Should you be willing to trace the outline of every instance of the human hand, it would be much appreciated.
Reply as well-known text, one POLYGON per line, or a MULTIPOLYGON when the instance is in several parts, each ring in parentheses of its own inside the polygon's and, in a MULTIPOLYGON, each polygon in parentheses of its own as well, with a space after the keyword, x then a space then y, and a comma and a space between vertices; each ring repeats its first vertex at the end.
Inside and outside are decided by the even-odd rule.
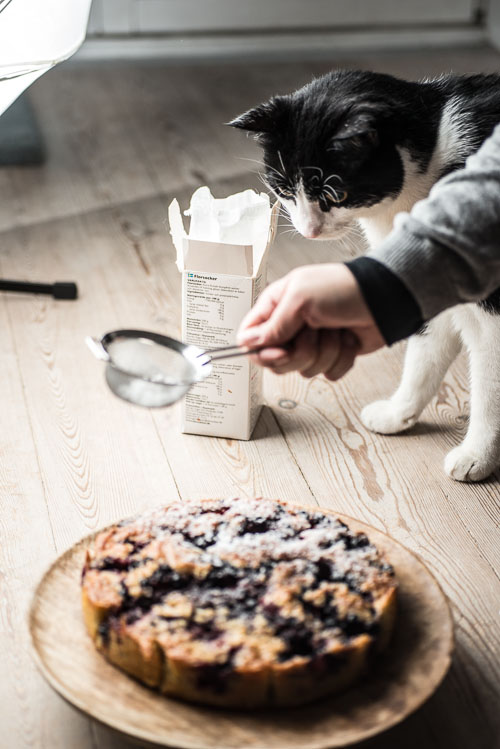
POLYGON ((250 347, 262 347, 261 351, 253 355, 253 360, 279 374, 296 370, 307 378, 322 373, 330 380, 339 379, 351 368, 357 355, 371 352, 383 346, 385 342, 363 298, 358 285, 350 270, 343 263, 333 263, 299 267, 266 288, 241 324, 237 338, 239 344, 250 347))

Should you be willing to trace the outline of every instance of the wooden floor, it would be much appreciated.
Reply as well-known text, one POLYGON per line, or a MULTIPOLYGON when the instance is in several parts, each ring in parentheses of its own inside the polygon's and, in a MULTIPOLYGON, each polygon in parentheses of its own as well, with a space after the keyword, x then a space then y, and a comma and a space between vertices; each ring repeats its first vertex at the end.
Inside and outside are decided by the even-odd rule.
MULTIPOLYGON (((262 494, 337 509, 386 531, 422 557, 451 600, 456 627, 456 651, 451 671, 434 697, 415 715, 385 735, 362 745, 367 749, 489 749, 500 747, 500 601, 499 560, 500 474, 479 485, 456 484, 442 473, 443 456, 465 435, 468 406, 466 362, 457 361, 419 425, 402 437, 383 437, 366 432, 358 417, 363 404, 390 393, 397 383, 403 345, 366 357, 340 383, 266 375, 267 404, 250 443, 179 435, 178 407, 149 413, 112 398, 104 385, 102 372, 82 343, 85 335, 128 326, 179 334, 179 281, 165 224, 166 208, 173 195, 185 202, 196 185, 208 183, 218 196, 259 184, 251 159, 260 156, 253 142, 221 124, 270 94, 289 91, 335 65, 367 67, 414 78, 446 71, 492 71, 500 68, 500 56, 490 51, 457 50, 440 53, 372 54, 321 63, 239 64, 186 66, 148 63, 66 64, 43 77, 31 91, 50 157, 43 168, 0 169, 0 273, 1 277, 77 281, 81 291, 78 302, 58 302, 40 297, 0 296, 1 389, 0 394, 0 749, 128 749, 132 745, 78 714, 51 691, 38 674, 29 654, 25 616, 32 588, 46 566, 67 547, 95 529, 131 513, 173 498, 262 494), (280 399, 294 400, 298 406, 288 411, 280 407, 280 399)), ((341 248, 282 235, 271 253, 271 279, 299 264, 341 257, 341 248)))

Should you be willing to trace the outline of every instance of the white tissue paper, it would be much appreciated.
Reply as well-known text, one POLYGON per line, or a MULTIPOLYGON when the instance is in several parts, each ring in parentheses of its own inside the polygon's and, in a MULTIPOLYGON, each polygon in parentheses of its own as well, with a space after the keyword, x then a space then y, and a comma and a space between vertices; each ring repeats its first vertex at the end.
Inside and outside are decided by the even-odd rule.
MULTIPOLYGON (((189 209, 184 212, 190 219, 189 235, 185 230, 178 201, 174 200, 169 207, 170 230, 177 253, 177 266, 182 275, 182 337, 185 342, 209 349, 234 344, 238 326, 265 285, 268 250, 274 235, 279 206, 271 207, 268 195, 249 190, 221 199, 214 198, 208 187, 200 187, 192 196, 189 209)), ((182 402, 183 432, 239 439, 249 439, 262 405, 262 372, 245 357, 214 363, 210 377, 193 387, 182 402)))
POLYGON ((178 201, 174 199, 169 208, 170 229, 177 252, 177 266, 181 272, 188 264, 193 268, 199 266, 227 274, 242 274, 255 275, 268 247, 273 218, 277 212, 272 210, 268 195, 250 190, 235 194, 223 199, 215 199, 207 186, 197 188, 191 198, 190 207, 184 213, 190 220, 189 235, 186 235, 178 201), (204 242, 206 247, 198 247, 196 242, 204 242), (212 249, 208 247, 207 243, 215 245, 212 249))
POLYGON ((207 186, 198 189, 191 198, 190 208, 184 214, 191 217, 189 237, 193 239, 238 245, 252 245, 256 252, 255 263, 261 257, 267 246, 270 223, 270 203, 268 195, 263 193, 259 194, 250 189, 223 199, 215 199, 207 186))

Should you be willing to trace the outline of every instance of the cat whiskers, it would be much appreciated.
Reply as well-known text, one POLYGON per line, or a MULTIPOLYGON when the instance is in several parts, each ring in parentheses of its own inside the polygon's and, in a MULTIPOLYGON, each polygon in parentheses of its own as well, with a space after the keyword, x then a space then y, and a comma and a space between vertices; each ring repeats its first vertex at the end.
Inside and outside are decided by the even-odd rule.
MULTIPOLYGON (((307 169, 316 170, 320 172, 320 178, 323 182, 323 177, 324 173, 322 168, 315 166, 305 166, 301 167, 301 170, 307 169)), ((313 178, 317 178, 317 174, 316 176, 315 174, 313 178)))
POLYGON ((350 230, 349 235, 351 234, 358 237, 362 238, 366 238, 363 230, 360 225, 356 222, 353 222, 350 230))
POLYGON ((327 193, 330 194, 335 202, 340 202, 339 199, 339 193, 330 185, 324 184, 323 187, 323 193, 327 193))
POLYGON ((281 153, 278 149, 278 155, 283 171, 283 177, 286 181, 286 171, 283 160, 281 154, 281 153))
POLYGON ((271 166, 266 164, 260 160, 243 157, 236 157, 242 160, 244 160, 258 164, 268 170, 273 172, 281 178, 285 182, 287 181, 286 174, 282 173, 277 169, 271 166))
POLYGON ((354 248, 353 244, 347 241, 347 236, 345 235, 340 237, 334 238, 334 240, 338 247, 343 248, 341 249, 346 250, 352 257, 354 248))
POLYGON ((278 224, 278 228, 287 227, 282 231, 280 232, 280 236, 286 234, 290 234, 293 236, 300 235, 290 218, 290 214, 288 210, 285 205, 281 204, 281 207, 283 210, 281 214, 282 218, 285 219, 285 223, 278 224))
POLYGON ((342 182, 342 180, 340 176, 332 173, 327 178, 323 180, 323 181, 326 186, 330 179, 335 179, 339 181, 340 182, 342 182))
POLYGON ((280 207, 282 212, 285 212, 281 214, 285 217, 283 218, 290 218, 290 224, 291 222, 291 215, 289 210, 287 206, 283 203, 282 202, 280 207))
POLYGON ((364 233, 357 223, 352 223, 345 235, 336 240, 341 247, 349 252, 351 257, 356 256, 359 252, 359 251, 364 249, 363 244, 366 240, 364 233), (360 248, 360 244, 359 240, 363 240, 360 248))
POLYGON ((301 236, 299 232, 295 229, 295 227, 287 225, 290 227, 280 232, 280 236, 288 234, 292 235, 293 237, 297 236, 301 236))
POLYGON ((260 181, 268 193, 273 193, 274 195, 274 192, 267 181, 266 182, 265 176, 263 173, 259 172, 255 172, 257 175, 260 181))

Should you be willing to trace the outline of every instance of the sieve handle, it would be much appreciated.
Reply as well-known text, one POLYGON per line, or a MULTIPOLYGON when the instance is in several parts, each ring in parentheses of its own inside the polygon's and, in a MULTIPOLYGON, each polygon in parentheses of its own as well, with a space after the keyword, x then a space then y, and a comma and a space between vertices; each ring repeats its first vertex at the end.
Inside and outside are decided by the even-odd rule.
POLYGON ((263 349, 259 348, 248 349, 235 345, 213 349, 206 350, 199 356, 208 355, 212 361, 248 355, 255 353, 263 349))
POLYGON ((104 347, 101 340, 94 337, 88 336, 85 338, 85 342, 90 350, 97 359, 108 362, 110 361, 110 357, 108 353, 104 347))

